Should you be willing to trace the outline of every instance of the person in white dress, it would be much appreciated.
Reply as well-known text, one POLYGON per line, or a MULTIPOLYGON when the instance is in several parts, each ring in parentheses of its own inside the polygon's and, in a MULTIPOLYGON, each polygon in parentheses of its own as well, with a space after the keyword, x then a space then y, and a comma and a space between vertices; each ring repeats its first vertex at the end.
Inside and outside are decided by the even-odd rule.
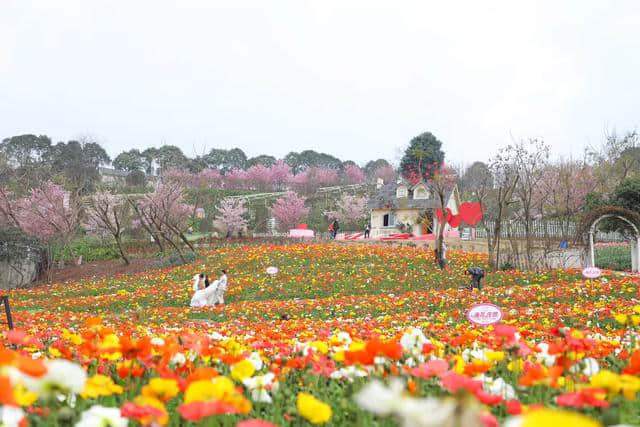
POLYGON ((193 286, 194 293, 190 303, 190 307, 203 307, 209 305, 213 305, 213 297, 216 292, 215 283, 206 288, 206 279, 204 274, 197 274, 193 277, 194 281, 193 286))
POLYGON ((227 279, 226 272, 225 270, 221 270, 222 275, 221 276, 216 282, 217 282, 215 298, 215 303, 218 303, 224 305, 224 294, 227 288, 227 279))
POLYGON ((217 304, 224 304, 224 293, 227 287, 227 278, 225 270, 221 270, 223 275, 218 279, 206 286, 208 279, 204 274, 200 274, 193 277, 194 281, 193 286, 194 294, 191 300, 190 306, 195 308, 207 306, 214 306, 217 304))

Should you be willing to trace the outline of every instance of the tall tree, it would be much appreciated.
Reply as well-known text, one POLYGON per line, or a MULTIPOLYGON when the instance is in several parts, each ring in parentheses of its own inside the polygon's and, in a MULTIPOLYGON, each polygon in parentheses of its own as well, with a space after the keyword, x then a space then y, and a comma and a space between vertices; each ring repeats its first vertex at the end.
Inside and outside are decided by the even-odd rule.
POLYGON ((4 139, 0 145, 0 150, 6 157, 9 162, 14 164, 16 168, 32 167, 37 164, 48 161, 51 150, 51 140, 48 136, 44 135, 37 136, 32 134, 25 134, 4 139))
POLYGON ((235 148, 228 150, 213 148, 205 157, 208 167, 212 169, 219 169, 223 174, 235 169, 244 170, 247 166, 247 156, 241 149, 235 148))
POLYGON ((305 167, 300 154, 296 152, 289 152, 284 158, 285 163, 290 166, 294 175, 299 173, 303 171, 305 167))
POLYGON ((255 157, 251 158, 247 161, 247 167, 253 167, 251 166, 261 165, 266 167, 270 167, 274 165, 277 161, 275 157, 268 155, 260 155, 255 157))
POLYGON ((182 169, 186 168, 188 160, 179 147, 171 145, 163 145, 157 150, 156 159, 160 168, 161 172, 163 173, 171 169, 182 169))
POLYGON ((491 185, 493 181, 488 165, 480 161, 476 161, 466 169, 461 179, 461 189, 460 187, 461 194, 471 196, 483 186, 487 184, 491 185))
POLYGON ((136 171, 141 171, 145 169, 145 160, 141 152, 137 149, 133 149, 120 153, 113 161, 113 167, 116 169, 129 172, 136 171))
POLYGON ((84 195, 94 191, 95 186, 100 178, 98 169, 101 165, 110 163, 110 159, 105 150, 96 142, 84 139, 80 141, 59 142, 52 149, 53 169, 63 175, 67 183, 66 187, 72 191, 74 198, 78 195, 84 195))
POLYGON ((503 222, 509 214, 511 209, 516 202, 514 200, 514 193, 517 187, 520 177, 514 164, 514 160, 509 155, 513 152, 503 149, 490 159, 489 165, 493 178, 493 187, 488 189, 486 194, 482 194, 487 204, 483 204, 485 214, 483 217, 483 224, 489 225, 487 235, 489 258, 490 265, 494 267, 499 267, 501 239, 503 222))
POLYGON ((51 177, 51 155, 52 151, 50 138, 44 135, 39 136, 27 134, 4 139, 0 146, 0 162, 2 175, 7 179, 11 180, 11 187, 17 192, 21 194, 26 194, 31 189, 39 186, 42 181, 51 177))
POLYGON ((440 212, 442 212, 442 220, 439 221, 436 243, 437 251, 437 260, 440 268, 444 268, 444 232, 447 221, 446 207, 448 202, 448 196, 450 197, 458 179, 455 171, 441 163, 440 166, 430 174, 430 177, 427 183, 433 193, 436 197, 440 207, 440 212))
POLYGON ((541 139, 530 139, 527 141, 521 141, 507 147, 504 152, 504 156, 512 160, 516 173, 520 176, 514 194, 519 202, 519 208, 518 212, 525 231, 525 245, 527 268, 533 268, 533 217, 535 209, 535 195, 543 177, 543 173, 548 161, 550 149, 548 145, 541 139))
POLYGON ((438 170, 439 166, 444 162, 444 153, 441 149, 443 143, 428 131, 413 138, 410 142, 401 161, 400 169, 404 177, 408 179, 416 176, 426 182, 430 179, 434 171, 438 170))
POLYGON ((156 175, 157 171, 153 169, 157 163, 158 153, 158 149, 154 147, 151 147, 146 149, 141 153, 144 161, 145 172, 150 175, 156 175))

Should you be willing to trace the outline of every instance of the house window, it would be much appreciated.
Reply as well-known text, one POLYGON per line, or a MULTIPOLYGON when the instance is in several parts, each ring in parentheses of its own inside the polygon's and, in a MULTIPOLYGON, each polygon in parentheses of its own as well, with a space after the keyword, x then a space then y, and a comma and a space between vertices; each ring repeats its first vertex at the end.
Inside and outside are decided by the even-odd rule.
POLYGON ((423 187, 419 187, 414 190, 414 199, 427 199, 429 196, 429 194, 427 190, 423 187))
POLYGON ((403 186, 401 186, 397 188, 396 198, 404 198, 408 197, 408 191, 407 187, 403 186))
POLYGON ((391 227, 395 226, 395 216, 391 213, 387 214, 386 213, 383 217, 383 226, 386 227, 391 227))

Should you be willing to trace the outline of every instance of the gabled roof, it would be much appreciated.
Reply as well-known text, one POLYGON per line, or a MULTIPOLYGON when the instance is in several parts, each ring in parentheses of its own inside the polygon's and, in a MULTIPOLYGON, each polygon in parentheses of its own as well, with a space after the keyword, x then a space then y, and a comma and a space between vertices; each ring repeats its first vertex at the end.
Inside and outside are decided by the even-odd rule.
MULTIPOLYGON (((369 209, 383 209, 388 208, 411 209, 431 209, 440 208, 440 203, 436 196, 432 194, 428 199, 398 198, 396 196, 397 187, 404 184, 389 183, 382 186, 368 202, 369 209)), ((448 202, 455 189, 454 185, 445 195, 445 200, 448 202)), ((413 185, 411 189, 416 188, 413 185)), ((419 185, 421 182, 415 185, 419 185)))

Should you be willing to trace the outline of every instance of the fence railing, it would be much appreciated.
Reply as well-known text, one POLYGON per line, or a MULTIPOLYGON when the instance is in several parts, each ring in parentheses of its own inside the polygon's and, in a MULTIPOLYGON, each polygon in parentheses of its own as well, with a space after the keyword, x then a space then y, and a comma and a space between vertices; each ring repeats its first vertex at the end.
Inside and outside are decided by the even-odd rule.
MULTIPOLYGON (((576 236, 578 226, 574 223, 563 223, 559 221, 541 221, 537 220, 532 222, 531 229, 531 236, 535 238, 566 238, 570 239, 576 236)), ((519 223, 503 224, 501 231, 501 238, 515 237, 516 238, 522 238, 526 237, 525 224, 519 223)), ((598 231, 595 236, 595 240, 599 241, 618 242, 627 240, 623 234, 616 232, 604 232, 598 231)), ((478 228, 475 234, 476 238, 486 238, 488 233, 494 234, 493 226, 488 229, 478 228)))

